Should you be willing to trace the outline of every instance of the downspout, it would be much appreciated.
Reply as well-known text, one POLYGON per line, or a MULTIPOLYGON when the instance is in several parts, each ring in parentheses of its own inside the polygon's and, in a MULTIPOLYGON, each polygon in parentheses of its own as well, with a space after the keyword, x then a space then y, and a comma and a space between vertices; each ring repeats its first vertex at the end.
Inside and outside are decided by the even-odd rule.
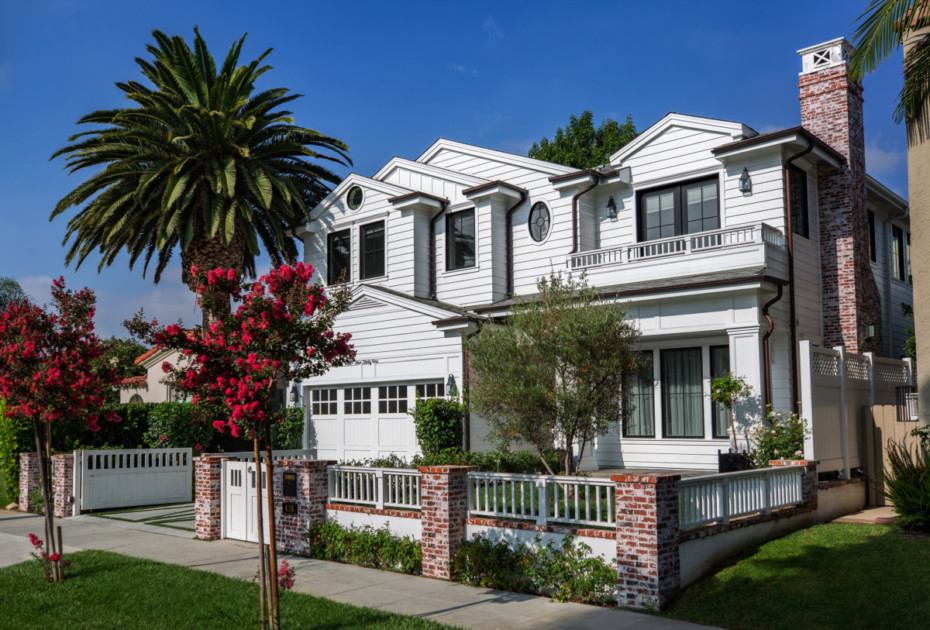
POLYGON ((514 265, 513 256, 512 229, 512 215, 518 207, 526 201, 527 197, 527 193, 524 189, 520 194, 519 200, 510 208, 506 212, 506 297, 512 297, 514 289, 514 284, 513 269, 514 265))
POLYGON ((573 246, 569 254, 570 255, 577 253, 578 249, 578 202, 581 196, 595 188, 599 183, 599 176, 595 174, 595 182, 589 187, 579 192, 572 197, 572 240, 573 246))
POLYGON ((771 367, 770 362, 770 347, 769 340, 775 328, 774 322, 768 312, 770 307, 780 300, 783 295, 783 286, 780 282, 776 284, 777 290, 776 296, 769 301, 765 303, 762 309, 762 314, 767 323, 767 330, 763 336, 764 372, 765 400, 765 405, 772 405, 771 367))
POLYGON ((429 269, 429 298, 435 300, 437 293, 437 282, 435 228, 436 223, 445 212, 447 208, 447 201, 442 201, 440 210, 430 219, 429 226, 429 254, 430 258, 429 269))
POLYGON ((790 303, 790 333, 791 347, 790 351, 791 361, 791 385, 792 409, 795 414, 800 414, 800 405, 798 399, 798 343, 796 309, 793 233, 790 185, 790 175, 789 168, 793 162, 811 152, 813 148, 813 142, 808 139, 808 147, 787 159, 783 167, 786 222, 786 243, 788 258, 789 291, 790 303))

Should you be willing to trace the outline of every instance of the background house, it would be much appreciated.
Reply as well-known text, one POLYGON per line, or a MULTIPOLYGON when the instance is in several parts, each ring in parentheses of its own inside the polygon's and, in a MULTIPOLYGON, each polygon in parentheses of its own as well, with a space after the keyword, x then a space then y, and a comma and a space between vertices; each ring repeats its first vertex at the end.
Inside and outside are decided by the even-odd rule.
MULTIPOLYGON (((539 277, 554 271, 584 272, 606 297, 624 302, 642 333, 640 348, 652 361, 654 376, 632 384, 635 409, 624 426, 597 440, 590 462, 605 467, 716 468, 718 450, 728 448, 727 415, 710 403, 710 379, 729 371, 746 378, 756 394, 738 409, 744 422, 759 417, 766 403, 783 410, 799 409, 799 343, 900 357, 907 324, 899 303, 911 303, 907 203, 865 173, 861 88, 846 77, 849 42, 839 39, 801 50, 801 126, 764 134, 738 122, 670 113, 644 131, 599 169, 580 170, 440 138, 414 161, 395 157, 370 178, 352 173, 312 213, 313 220, 302 230, 306 259, 327 283, 346 282, 354 292, 350 309, 336 320, 337 328, 352 333, 358 361, 302 383, 310 420, 310 442, 320 457, 347 460, 417 452, 410 410, 417 395, 442 395, 468 381, 468 363, 462 339, 489 320, 506 314, 516 297, 532 297, 539 277)), ((473 415, 467 419, 465 447, 488 449, 486 422, 473 415)))

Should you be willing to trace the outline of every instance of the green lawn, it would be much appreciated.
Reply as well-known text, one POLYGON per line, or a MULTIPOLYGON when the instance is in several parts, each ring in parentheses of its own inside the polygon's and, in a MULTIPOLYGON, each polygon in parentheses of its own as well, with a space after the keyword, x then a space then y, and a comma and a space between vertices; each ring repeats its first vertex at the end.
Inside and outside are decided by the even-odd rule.
MULTIPOLYGON (((0 599, 3 603, 0 624, 1 629, 48 628, 136 628, 182 630, 188 628, 205 629, 257 628, 258 596, 256 588, 247 582, 209 573, 102 551, 85 551, 68 555, 71 564, 65 581, 59 584, 44 583, 40 578, 41 568, 34 560, 0 570, 0 599)), ((434 622, 351 606, 295 592, 283 593, 281 604, 282 627, 287 630, 321 628, 330 630, 355 628, 406 629, 449 628, 434 622)))
POLYGON ((691 585, 666 613, 670 617, 737 629, 870 629, 913 629, 930 627, 930 538, 903 534, 890 526, 830 524, 813 527, 765 544, 750 555, 691 585))

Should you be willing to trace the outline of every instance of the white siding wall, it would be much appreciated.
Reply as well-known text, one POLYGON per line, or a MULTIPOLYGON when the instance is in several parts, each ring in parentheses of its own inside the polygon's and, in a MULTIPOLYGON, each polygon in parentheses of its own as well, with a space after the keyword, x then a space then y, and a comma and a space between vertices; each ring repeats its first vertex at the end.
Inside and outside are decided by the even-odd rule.
POLYGON ((822 280, 819 235, 819 215, 816 171, 805 169, 808 175, 807 184, 809 232, 811 239, 795 234, 793 239, 795 258, 794 266, 797 331, 799 340, 808 339, 815 343, 821 343, 823 331, 822 322, 822 280))
POLYGON ((452 205, 468 201, 460 192, 467 186, 433 175, 417 172, 409 168, 397 167, 385 176, 382 181, 413 190, 420 191, 449 200, 452 205))
POLYGON ((670 177, 687 177, 686 173, 708 170, 719 170, 722 164, 711 154, 711 149, 733 140, 729 135, 679 126, 671 126, 632 155, 623 160, 623 166, 631 167, 634 184, 638 182, 647 182, 670 177))

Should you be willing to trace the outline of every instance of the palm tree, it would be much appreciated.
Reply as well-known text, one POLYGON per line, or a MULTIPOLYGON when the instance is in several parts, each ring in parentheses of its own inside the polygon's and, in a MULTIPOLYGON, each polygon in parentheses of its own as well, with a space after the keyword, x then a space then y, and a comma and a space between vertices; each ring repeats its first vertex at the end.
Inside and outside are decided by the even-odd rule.
MULTIPOLYGON (((71 241, 65 260, 79 267, 94 250, 101 254, 98 271, 112 264, 122 250, 128 252, 130 269, 143 256, 143 277, 155 258, 154 281, 158 281, 179 245, 183 280, 193 291, 198 283, 189 270, 192 265, 205 269, 220 266, 253 276, 260 241, 275 266, 298 258, 297 246, 290 230, 309 219, 309 212, 341 179, 319 161, 350 165, 346 143, 311 129, 295 126, 290 112, 279 108, 300 96, 282 87, 255 92, 255 81, 271 67, 262 64, 270 49, 248 64, 238 64, 245 36, 233 44, 219 70, 196 27, 192 51, 182 36, 169 37, 156 29, 152 34, 157 44, 146 46, 154 60, 135 59, 151 86, 135 81, 115 84, 135 106, 89 113, 77 122, 96 127, 75 135, 51 157, 65 155, 70 172, 103 167, 59 201, 51 215, 52 219, 73 206, 82 206, 70 220, 64 242, 71 241)), ((204 312, 204 324, 217 314, 204 312)))

